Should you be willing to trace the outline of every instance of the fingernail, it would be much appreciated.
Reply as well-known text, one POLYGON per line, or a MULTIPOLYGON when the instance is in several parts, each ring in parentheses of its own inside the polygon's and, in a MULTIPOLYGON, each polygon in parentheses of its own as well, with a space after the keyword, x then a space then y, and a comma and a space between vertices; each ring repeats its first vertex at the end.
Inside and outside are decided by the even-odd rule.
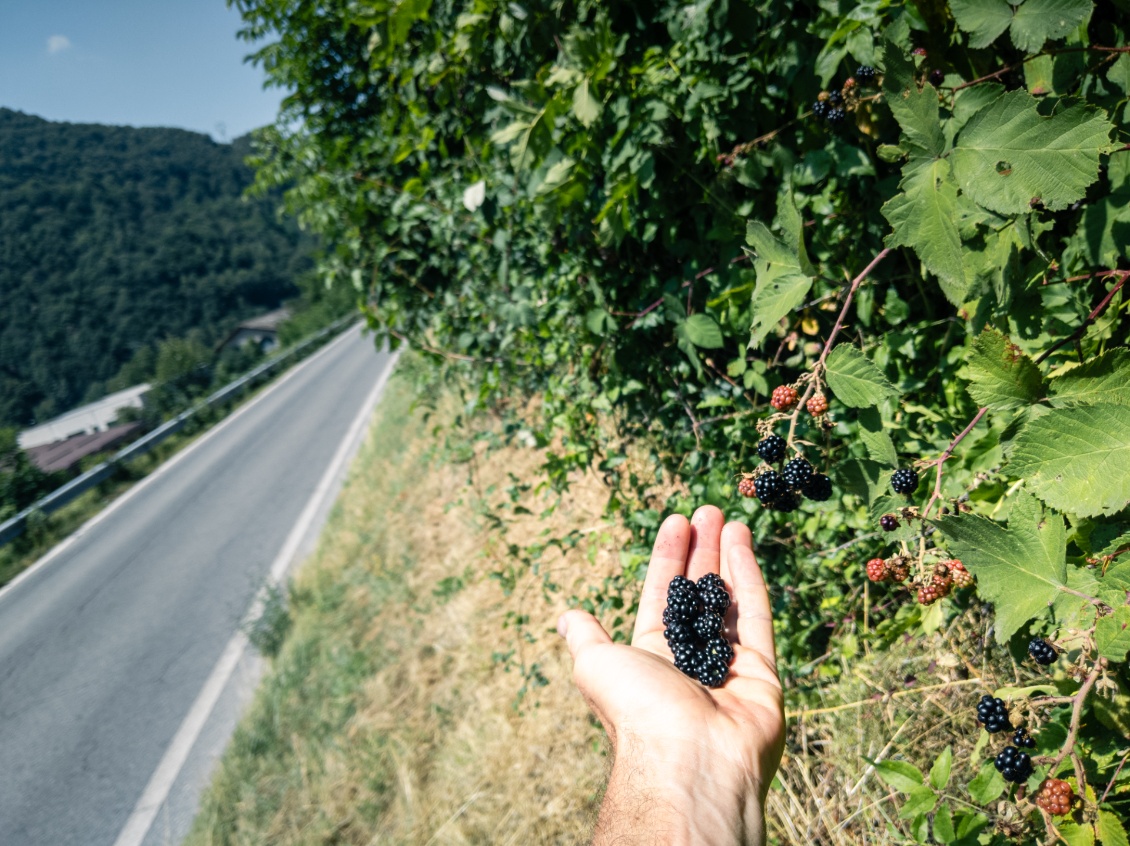
POLYGON ((562 614, 557 621, 557 633, 563 638, 567 637, 568 624, 567 619, 567 615, 562 614))

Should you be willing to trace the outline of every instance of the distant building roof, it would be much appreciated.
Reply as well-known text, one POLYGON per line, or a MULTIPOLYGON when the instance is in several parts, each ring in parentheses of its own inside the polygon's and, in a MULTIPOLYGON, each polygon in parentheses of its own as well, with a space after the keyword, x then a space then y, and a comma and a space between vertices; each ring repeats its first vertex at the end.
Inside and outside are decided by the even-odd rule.
POLYGON ((94 402, 77 408, 21 432, 18 438, 19 445, 26 450, 39 446, 66 440, 76 435, 93 433, 105 431, 116 419, 121 409, 129 407, 142 408, 142 396, 152 387, 147 382, 114 393, 94 402))
POLYGON ((277 331, 278 327, 291 316, 290 310, 285 307, 278 309, 244 321, 238 324, 237 328, 256 330, 277 331))
POLYGON ((31 461, 43 472, 52 472, 71 469, 83 458, 107 449, 123 441, 142 428, 142 423, 134 422, 108 428, 103 431, 75 436, 63 441, 32 447, 26 450, 31 461))
POLYGON ((291 316, 290 310, 284 307, 241 322, 223 339, 217 347, 217 351, 230 347, 238 347, 247 342, 252 341, 257 343, 268 342, 268 346, 274 346, 277 342, 278 327, 291 316))

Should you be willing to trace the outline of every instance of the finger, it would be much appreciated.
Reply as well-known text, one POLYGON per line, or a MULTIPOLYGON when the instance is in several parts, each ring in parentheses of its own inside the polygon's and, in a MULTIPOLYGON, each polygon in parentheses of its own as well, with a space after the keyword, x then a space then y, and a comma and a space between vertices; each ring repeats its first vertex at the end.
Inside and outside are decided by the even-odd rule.
POLYGON ((736 627, 739 643, 762 654, 769 663, 775 667, 774 635, 770 600, 762 572, 750 547, 743 544, 736 544, 729 549, 729 568, 734 582, 733 603, 736 607, 736 627))
MULTIPOLYGON (((747 525, 741 522, 734 521, 724 525, 721 536, 721 551, 720 574, 732 598, 734 594, 734 583, 731 563, 730 565, 732 551, 735 546, 741 546, 752 549, 752 535, 747 525)), ((725 630, 731 637, 736 637, 737 613, 737 605, 732 602, 726 613, 724 621, 725 630)))
POLYGON ((691 531, 690 525, 684 516, 675 514, 666 518, 660 528, 656 538, 640 598, 637 616, 633 634, 633 643, 642 635, 662 629, 662 614, 665 607, 668 584, 676 576, 686 574, 687 553, 691 531))
POLYGON ((724 521, 724 515, 718 507, 708 505, 698 508, 692 516, 687 572, 687 577, 695 581, 708 573, 719 573, 720 563, 720 538, 724 521))
POLYGON ((573 672, 574 682, 591 709, 612 737, 612 728, 600 700, 600 687, 596 680, 599 674, 593 667, 600 664, 599 658, 595 663, 585 658, 592 648, 612 644, 611 638, 601 624, 590 614, 576 609, 564 613, 559 617, 557 629, 559 634, 566 640, 574 665, 573 672))

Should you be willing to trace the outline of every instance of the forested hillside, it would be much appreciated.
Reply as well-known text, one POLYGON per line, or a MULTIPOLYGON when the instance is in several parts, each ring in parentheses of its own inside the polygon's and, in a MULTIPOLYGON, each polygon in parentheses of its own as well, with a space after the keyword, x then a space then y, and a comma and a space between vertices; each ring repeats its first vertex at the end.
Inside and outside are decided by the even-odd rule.
POLYGON ((241 197, 253 174, 242 162, 249 149, 245 138, 226 145, 189 131, 55 123, 0 108, 0 424, 25 425, 49 417, 104 391, 104 386, 138 351, 166 338, 192 334, 209 344, 239 320, 272 307, 297 294, 296 280, 309 265, 310 246, 292 222, 279 222, 272 198, 248 201, 241 197))

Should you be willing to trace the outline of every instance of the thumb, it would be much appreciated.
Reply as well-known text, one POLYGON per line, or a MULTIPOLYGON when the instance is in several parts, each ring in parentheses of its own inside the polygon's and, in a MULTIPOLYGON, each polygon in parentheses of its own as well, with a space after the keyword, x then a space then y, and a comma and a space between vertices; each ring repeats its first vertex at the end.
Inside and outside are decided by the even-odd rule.
POLYGON ((608 644, 612 642, 611 638, 599 622, 589 613, 578 610, 572 610, 564 613, 559 617, 557 629, 560 635, 565 638, 574 662, 578 660, 582 651, 593 645, 608 644))

